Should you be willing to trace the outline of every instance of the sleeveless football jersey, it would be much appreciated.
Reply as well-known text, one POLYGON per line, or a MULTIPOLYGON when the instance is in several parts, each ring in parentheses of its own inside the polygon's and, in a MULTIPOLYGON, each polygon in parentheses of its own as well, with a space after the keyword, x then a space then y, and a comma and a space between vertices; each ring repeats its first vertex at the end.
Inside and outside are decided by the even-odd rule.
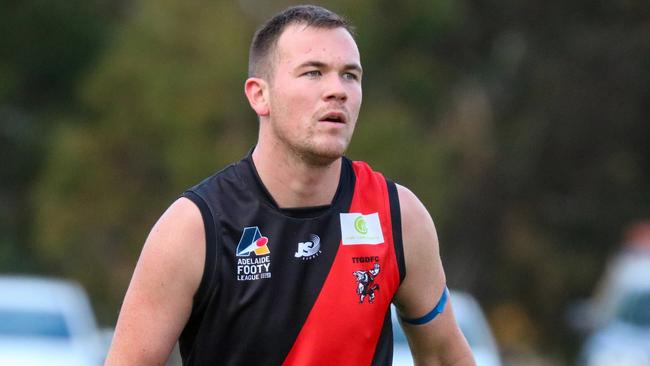
POLYGON ((343 159, 340 182, 331 206, 294 209, 280 209, 260 181, 250 154, 246 158, 225 168, 183 194, 201 210, 206 232, 206 256, 204 274, 195 297, 191 315, 179 341, 183 364, 191 365, 390 365, 392 361, 392 336, 390 303, 405 274, 401 232, 400 212, 396 186, 364 163, 343 159))

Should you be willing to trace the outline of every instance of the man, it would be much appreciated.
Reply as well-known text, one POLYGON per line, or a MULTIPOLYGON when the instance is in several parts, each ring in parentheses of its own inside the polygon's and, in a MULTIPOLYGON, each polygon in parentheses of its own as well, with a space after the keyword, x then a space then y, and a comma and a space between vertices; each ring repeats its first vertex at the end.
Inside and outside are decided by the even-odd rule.
POLYGON ((426 209, 410 191, 387 180, 361 162, 352 162, 343 156, 354 130, 362 98, 362 69, 358 50, 347 23, 336 14, 316 6, 297 6, 276 15, 256 33, 251 48, 245 94, 260 123, 257 145, 246 158, 228 167, 186 192, 165 212, 153 228, 145 244, 123 304, 107 365, 162 365, 178 339, 184 364, 201 365, 371 365, 390 365, 392 356, 390 302, 398 307, 417 365, 474 365, 471 352, 456 323, 450 305, 445 306, 446 288, 434 225, 426 209), (370 273, 368 281, 357 273, 370 273))

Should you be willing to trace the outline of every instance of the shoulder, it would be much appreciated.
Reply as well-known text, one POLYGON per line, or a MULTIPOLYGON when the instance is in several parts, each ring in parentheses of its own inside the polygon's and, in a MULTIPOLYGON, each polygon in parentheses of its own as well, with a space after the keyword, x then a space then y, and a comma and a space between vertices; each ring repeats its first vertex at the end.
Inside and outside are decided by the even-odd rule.
POLYGON ((202 215, 196 203, 185 197, 180 197, 168 207, 153 227, 150 235, 150 239, 153 235, 156 239, 162 239, 171 245, 182 246, 188 245, 188 243, 197 241, 191 239, 201 239, 204 234, 204 227, 202 215))
POLYGON ((192 234, 193 232, 203 228, 201 214, 199 209, 193 201, 185 197, 180 197, 168 207, 168 209, 163 213, 158 221, 154 226, 152 231, 160 230, 164 230, 188 234, 192 234))
POLYGON ((148 255, 148 259, 157 264, 152 269, 158 268, 156 271, 165 271, 171 274, 180 270, 185 276, 178 277, 184 279, 185 284, 194 287, 198 287, 204 265, 205 253, 205 233, 203 219, 200 211, 196 204, 187 198, 181 197, 174 202, 161 216, 152 229, 146 241, 143 253, 148 255), (188 256, 187 253, 194 253, 188 256))
POLYGON ((404 250, 411 249, 415 246, 419 247, 423 245, 427 248, 437 250, 438 240, 434 223, 430 214, 424 205, 414 193, 402 185, 396 184, 400 207, 403 234, 405 243, 409 245, 404 250))
POLYGON ((416 195, 410 190, 404 186, 396 183, 396 186, 400 203, 400 207, 402 212, 402 216, 413 217, 411 216, 429 215, 425 207, 416 195))

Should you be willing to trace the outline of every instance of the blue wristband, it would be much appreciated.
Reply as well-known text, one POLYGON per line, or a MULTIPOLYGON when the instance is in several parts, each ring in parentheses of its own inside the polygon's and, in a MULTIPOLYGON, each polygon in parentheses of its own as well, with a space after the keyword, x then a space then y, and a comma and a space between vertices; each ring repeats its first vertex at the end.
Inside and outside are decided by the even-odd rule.
POLYGON ((442 313, 445 307, 447 300, 448 296, 448 290, 446 286, 445 287, 442 294, 436 306, 428 313, 421 317, 413 319, 403 318, 405 317, 400 316, 401 320, 409 324, 416 325, 421 325, 426 323, 434 319, 438 314, 442 313))

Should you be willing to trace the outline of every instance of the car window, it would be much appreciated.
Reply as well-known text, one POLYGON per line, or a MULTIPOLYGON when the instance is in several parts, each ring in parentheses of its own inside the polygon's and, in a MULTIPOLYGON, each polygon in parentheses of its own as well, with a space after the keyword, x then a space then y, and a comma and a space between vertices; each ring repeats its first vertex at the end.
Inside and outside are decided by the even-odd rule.
POLYGON ((70 332, 62 314, 51 312, 38 312, 32 311, 0 309, 0 336, 17 337, 50 337, 66 339, 70 337, 70 332))
POLYGON ((618 314, 620 319, 628 323, 643 326, 650 326, 650 291, 646 291, 642 292, 637 292, 629 294, 622 301, 618 314))
POLYGON ((479 328, 471 323, 464 321, 460 321, 460 319, 456 319, 459 321, 459 326, 468 343, 470 347, 483 346, 481 339, 483 335, 479 328))

